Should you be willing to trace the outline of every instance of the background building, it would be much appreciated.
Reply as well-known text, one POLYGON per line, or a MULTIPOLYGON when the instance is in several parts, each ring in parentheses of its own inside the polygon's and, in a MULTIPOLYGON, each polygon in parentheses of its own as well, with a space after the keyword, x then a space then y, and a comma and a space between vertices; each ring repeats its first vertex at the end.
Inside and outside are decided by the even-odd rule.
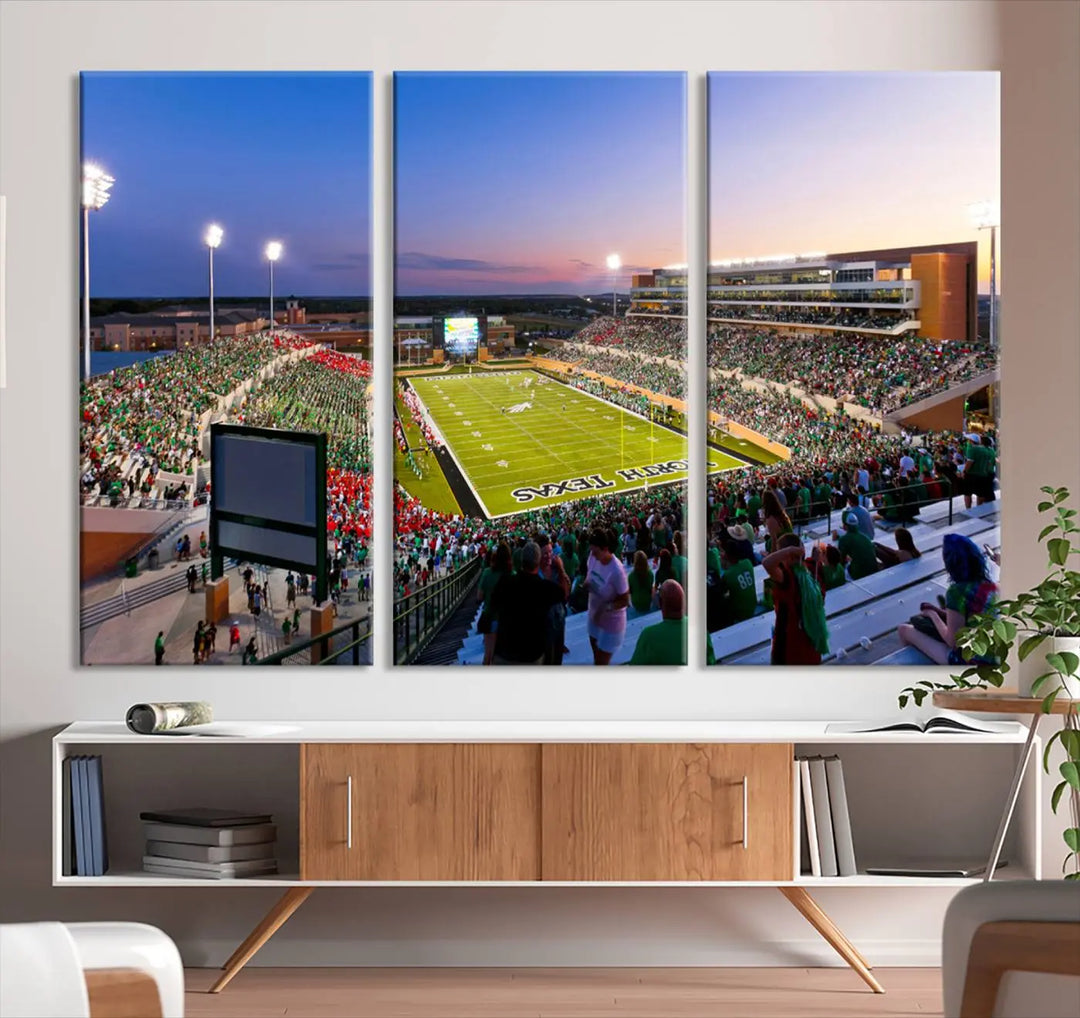
MULTIPOLYGON (((926 339, 975 341, 977 322, 976 241, 829 254, 821 252, 711 262, 708 275, 708 321, 737 324, 749 321, 776 328, 834 332, 854 332, 895 336, 910 332, 926 339)), ((685 315, 686 269, 680 265, 633 276, 630 314, 685 315)))

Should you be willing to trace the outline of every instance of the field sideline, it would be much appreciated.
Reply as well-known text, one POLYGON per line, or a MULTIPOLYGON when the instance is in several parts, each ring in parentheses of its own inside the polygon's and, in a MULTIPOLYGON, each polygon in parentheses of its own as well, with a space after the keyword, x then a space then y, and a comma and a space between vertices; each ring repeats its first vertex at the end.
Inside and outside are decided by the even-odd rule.
MULTIPOLYGON (((530 371, 513 371, 496 374, 413 377, 410 381, 488 518, 496 518, 597 494, 636 490, 655 484, 686 479, 687 440, 685 436, 607 402, 530 371)), ((709 473, 738 468, 744 464, 717 450, 709 448, 709 473)))

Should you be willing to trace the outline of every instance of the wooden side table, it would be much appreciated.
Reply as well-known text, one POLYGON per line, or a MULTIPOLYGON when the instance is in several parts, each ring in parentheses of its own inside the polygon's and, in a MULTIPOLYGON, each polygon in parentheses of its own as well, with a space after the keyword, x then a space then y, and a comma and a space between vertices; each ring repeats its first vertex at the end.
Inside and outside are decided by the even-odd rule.
MULTIPOLYGON (((1019 758, 983 882, 990 882, 996 869, 1002 848, 1015 807, 1039 724, 1044 715, 1041 697, 1021 697, 1015 689, 936 691, 931 700, 936 707, 972 713, 989 713, 1031 716, 1027 738, 1019 758)), ((1060 698, 1054 703, 1050 713, 1058 715, 1072 714, 1075 720, 1078 712, 1077 701, 1060 698)))

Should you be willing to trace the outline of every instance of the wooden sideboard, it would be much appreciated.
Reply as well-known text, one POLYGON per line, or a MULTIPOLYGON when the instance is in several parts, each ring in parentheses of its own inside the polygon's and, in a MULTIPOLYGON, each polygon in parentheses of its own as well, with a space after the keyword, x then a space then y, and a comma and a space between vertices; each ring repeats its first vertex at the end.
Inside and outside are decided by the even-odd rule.
POLYGON ((793 878, 793 743, 731 744, 303 744, 300 750, 300 880, 429 881, 668 881, 787 880, 793 878))
MULTIPOLYGON (((213 991, 220 991, 318 887, 430 885, 539 887, 600 885, 775 886, 874 991, 882 991, 865 960, 809 893, 819 887, 963 886, 972 880, 881 877, 822 878, 800 873, 797 755, 841 752, 851 764, 847 782, 856 840, 872 856, 938 842, 945 835, 944 850, 975 855, 988 839, 976 828, 994 824, 1000 796, 992 783, 1006 784, 1025 739, 1023 730, 994 735, 830 734, 823 722, 299 722, 247 737, 135 736, 118 723, 79 721, 53 738, 53 883, 58 886, 278 887, 285 893, 228 960, 213 991), (199 802, 209 805, 240 805, 273 813, 279 826, 279 874, 229 881, 162 876, 139 870, 143 846, 138 810, 199 802), (63 757, 90 751, 105 759, 107 818, 113 867, 103 877, 75 877, 64 871, 61 831, 63 757), (978 790, 948 784, 974 766, 988 779, 978 790), (958 814, 955 829, 942 831, 934 800, 958 814), (997 745, 990 768, 977 753, 997 745), (890 797, 888 811, 877 808, 882 795, 890 797), (162 801, 164 787, 176 801, 162 801)), ((1027 850, 1030 875, 1039 875, 1041 771, 1030 767, 1019 844, 1027 850)), ((1026 875, 1023 867, 1011 865, 1004 876, 1026 875)))

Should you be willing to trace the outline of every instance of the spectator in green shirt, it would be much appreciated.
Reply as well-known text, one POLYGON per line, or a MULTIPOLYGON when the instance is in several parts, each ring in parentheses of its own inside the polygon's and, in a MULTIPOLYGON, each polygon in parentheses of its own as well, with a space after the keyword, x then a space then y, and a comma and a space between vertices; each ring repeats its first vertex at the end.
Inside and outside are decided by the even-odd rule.
POLYGON ((845 532, 840 536, 837 545, 842 560, 847 564, 850 577, 856 580, 876 572, 878 568, 877 557, 873 543, 859 531, 859 523, 857 515, 851 512, 845 512, 842 520, 845 532))
POLYGON ((674 553, 671 558, 673 577, 685 591, 687 562, 684 545, 685 540, 683 532, 677 530, 673 536, 674 553))
POLYGON ((822 569, 822 575, 826 591, 834 589, 846 583, 846 575, 840 551, 836 546, 828 545, 825 551, 825 563, 822 569))
POLYGON ((752 617, 756 611, 757 601, 755 576, 752 562, 739 554, 738 547, 733 540, 724 541, 721 560, 724 567, 720 583, 723 601, 722 626, 729 625, 752 617))
POLYGON ((994 476, 996 468, 996 455, 993 449, 984 444, 980 436, 972 434, 964 451, 965 459, 964 476, 968 483, 964 504, 970 509, 972 494, 977 499, 976 504, 980 505, 995 500, 994 485, 994 476))
POLYGON ((662 621, 642 629, 629 664, 634 665, 686 665, 687 625, 685 614, 685 598, 683 590, 676 580, 671 579, 664 582, 660 587, 659 594, 662 621))

